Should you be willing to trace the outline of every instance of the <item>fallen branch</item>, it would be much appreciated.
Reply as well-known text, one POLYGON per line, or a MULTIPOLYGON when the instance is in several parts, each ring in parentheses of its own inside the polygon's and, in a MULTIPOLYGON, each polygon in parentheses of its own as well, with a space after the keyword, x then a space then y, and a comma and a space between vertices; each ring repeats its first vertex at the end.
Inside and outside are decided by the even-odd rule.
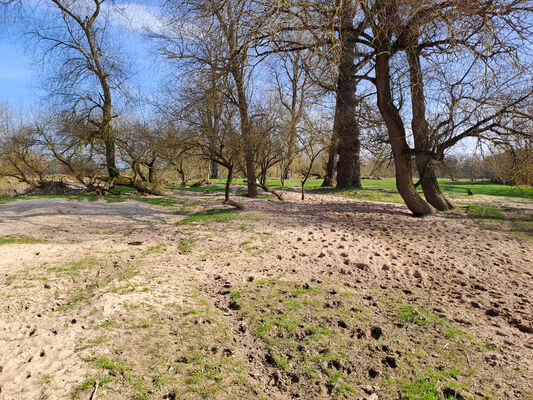
POLYGON ((277 200, 283 201, 284 199, 282 194, 277 192, 272 189, 269 189, 267 186, 260 183, 256 183, 256 186, 260 187, 262 189, 266 192, 268 192, 273 194, 279 199, 277 200))
POLYGON ((223 202, 223 204, 226 204, 234 207, 240 210, 243 210, 244 208, 244 206, 242 204, 229 199, 223 202))

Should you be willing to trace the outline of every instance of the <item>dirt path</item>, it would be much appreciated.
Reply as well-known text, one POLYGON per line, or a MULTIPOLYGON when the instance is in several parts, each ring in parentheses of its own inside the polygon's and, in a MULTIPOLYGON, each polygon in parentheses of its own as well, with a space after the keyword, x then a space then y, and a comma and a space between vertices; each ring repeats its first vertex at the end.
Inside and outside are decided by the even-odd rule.
POLYGON ((0 399, 38 399, 89 398, 98 382, 98 399, 292 398, 428 398, 433 393, 443 398, 530 398, 533 394, 533 241, 503 232, 488 231, 457 216, 436 215, 417 220, 403 206, 349 200, 331 196, 309 194, 302 205, 298 193, 288 193, 286 202, 244 199, 245 212, 218 212, 220 196, 183 195, 167 208, 134 201, 115 203, 43 199, 10 202, 0 206, 0 260, 0 399))

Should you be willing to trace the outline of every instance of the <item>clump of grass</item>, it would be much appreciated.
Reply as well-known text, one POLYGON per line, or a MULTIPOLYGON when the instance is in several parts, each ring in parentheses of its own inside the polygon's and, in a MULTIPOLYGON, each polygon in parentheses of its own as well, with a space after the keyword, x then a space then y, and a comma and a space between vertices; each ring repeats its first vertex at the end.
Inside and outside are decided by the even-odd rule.
POLYGON ((95 385, 97 381, 100 387, 104 387, 107 383, 111 382, 112 378, 110 377, 101 377, 97 378, 91 377, 92 378, 87 378, 83 383, 74 389, 73 397, 75 398, 79 398, 80 394, 84 391, 93 388, 95 385))
POLYGON ((143 251, 143 255, 149 255, 154 253, 158 253, 164 251, 165 247, 165 244, 161 243, 160 244, 154 245, 143 251))
POLYGON ((398 316, 397 314, 398 319, 402 320, 408 323, 415 324, 421 326, 425 326, 429 324, 429 322, 419 310, 410 305, 403 305, 399 307, 398 316))
POLYGON ((178 250, 182 253, 186 254, 191 252, 193 247, 194 239, 189 237, 190 238, 180 238, 178 242, 178 250))

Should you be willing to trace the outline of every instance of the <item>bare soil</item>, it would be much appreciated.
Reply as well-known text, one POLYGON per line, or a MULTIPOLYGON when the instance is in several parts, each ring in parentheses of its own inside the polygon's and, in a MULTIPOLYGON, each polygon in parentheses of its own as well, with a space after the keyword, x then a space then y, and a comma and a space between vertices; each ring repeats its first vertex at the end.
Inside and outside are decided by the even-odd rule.
MULTIPOLYGON (((219 193, 210 196, 181 192, 166 207, 132 200, 116 203, 50 199, 19 200, 0 205, 0 271, 0 399, 200 399, 293 399, 347 398, 352 399, 465 399, 469 398, 532 399, 533 391, 533 241, 508 232, 484 229, 466 215, 454 214, 412 218, 404 206, 309 194, 303 204, 296 193, 285 193, 285 202, 269 199, 242 199, 246 210, 225 212, 219 193)), ((519 206, 531 210, 532 203, 519 206)))

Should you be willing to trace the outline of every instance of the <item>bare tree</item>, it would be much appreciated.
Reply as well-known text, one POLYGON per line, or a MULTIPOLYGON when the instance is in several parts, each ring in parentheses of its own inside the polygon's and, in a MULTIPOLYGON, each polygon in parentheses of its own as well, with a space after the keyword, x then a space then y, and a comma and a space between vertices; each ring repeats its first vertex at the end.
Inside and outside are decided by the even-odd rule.
POLYGON ((61 107, 67 106, 84 118, 92 130, 92 138, 100 141, 104 144, 105 160, 110 185, 119 175, 119 170, 116 164, 116 135, 113 128, 112 121, 116 116, 113 105, 113 95, 123 86, 125 75, 118 51, 112 49, 108 17, 103 8, 104 0, 95 0, 88 2, 73 0, 51 0, 42 4, 43 8, 31 21, 30 33, 44 48, 44 61, 51 67, 50 93, 61 101, 61 107), (41 18, 44 9, 45 18, 41 18))
POLYGON ((249 196, 253 197, 257 196, 254 150, 255 142, 250 115, 250 90, 249 83, 252 78, 253 68, 249 52, 261 36, 269 16, 265 14, 265 9, 252 0, 230 0, 222 2, 210 0, 200 1, 170 1, 166 3, 172 19, 170 26, 172 35, 153 35, 160 39, 161 51, 164 56, 170 59, 188 60, 197 68, 215 63, 217 70, 231 77, 233 86, 231 92, 226 93, 226 100, 234 103, 239 109, 240 126, 249 196), (215 47, 218 53, 212 52, 215 47))

